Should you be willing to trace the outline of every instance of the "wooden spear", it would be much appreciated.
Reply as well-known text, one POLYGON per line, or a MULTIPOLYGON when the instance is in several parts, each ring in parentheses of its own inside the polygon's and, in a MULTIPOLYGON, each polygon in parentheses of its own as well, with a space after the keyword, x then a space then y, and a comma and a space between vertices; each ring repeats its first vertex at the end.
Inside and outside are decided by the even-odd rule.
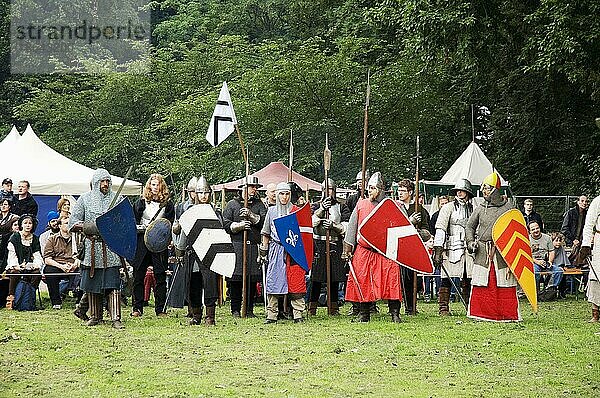
MULTIPOLYGON (((332 314, 331 296, 333 292, 331 290, 331 267, 330 244, 330 230, 326 228, 326 239, 325 243, 326 253, 326 272, 327 294, 327 301, 328 315, 332 314)), ((325 183, 324 192, 322 200, 324 200, 329 197, 329 183, 328 178, 331 160, 331 152, 328 146, 328 134, 326 131, 324 155, 324 165, 325 183)), ((325 219, 328 220, 330 215, 329 210, 325 209, 325 219)), ((336 293, 336 301, 337 299, 337 291, 336 293)))

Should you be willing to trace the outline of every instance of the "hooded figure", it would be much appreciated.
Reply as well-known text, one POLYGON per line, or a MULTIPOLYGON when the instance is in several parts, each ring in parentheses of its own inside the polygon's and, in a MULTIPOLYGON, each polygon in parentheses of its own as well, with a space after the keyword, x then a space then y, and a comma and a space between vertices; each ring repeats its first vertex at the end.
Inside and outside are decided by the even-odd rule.
POLYGON ((294 322, 303 322, 302 313, 305 308, 304 296, 306 292, 305 272, 303 268, 293 262, 282 246, 273 222, 277 217, 285 216, 299 208, 291 203, 291 189, 288 183, 282 182, 277 185, 276 192, 276 206, 269 207, 262 230, 262 243, 259 250, 261 261, 268 262, 266 273, 267 315, 265 323, 276 323, 279 312, 278 297, 288 294, 293 311, 294 322))
POLYGON ((468 310, 468 316, 476 319, 492 321, 521 321, 516 291, 517 280, 501 255, 496 249, 492 237, 492 228, 498 217, 515 207, 502 197, 500 190, 500 177, 494 172, 485 178, 481 186, 484 202, 475 208, 468 220, 466 228, 466 241, 468 252, 474 255, 474 262, 472 274, 472 287, 468 310))
POLYGON ((97 169, 93 175, 91 183, 91 191, 80 196, 73 209, 69 224, 70 229, 75 232, 83 231, 86 237, 85 242, 85 252, 84 259, 81 265, 81 289, 87 294, 90 308, 90 318, 87 325, 92 326, 99 324, 102 320, 103 314, 102 302, 106 295, 110 315, 114 327, 119 329, 124 327, 121 322, 120 291, 121 282, 120 275, 121 259, 108 248, 100 236, 95 222, 97 217, 105 213, 116 195, 112 190, 112 180, 110 174, 104 169, 97 169))

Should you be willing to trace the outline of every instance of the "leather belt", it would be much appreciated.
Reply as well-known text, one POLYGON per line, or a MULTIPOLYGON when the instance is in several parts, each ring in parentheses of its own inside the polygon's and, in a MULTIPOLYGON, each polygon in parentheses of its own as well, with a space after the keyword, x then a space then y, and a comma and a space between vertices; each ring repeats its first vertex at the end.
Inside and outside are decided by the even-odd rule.
MULTIPOLYGON (((313 239, 315 240, 326 241, 326 236, 319 235, 313 234, 313 239)), ((340 239, 336 236, 331 236, 330 234, 330 239, 329 237, 330 242, 336 242, 340 239)))

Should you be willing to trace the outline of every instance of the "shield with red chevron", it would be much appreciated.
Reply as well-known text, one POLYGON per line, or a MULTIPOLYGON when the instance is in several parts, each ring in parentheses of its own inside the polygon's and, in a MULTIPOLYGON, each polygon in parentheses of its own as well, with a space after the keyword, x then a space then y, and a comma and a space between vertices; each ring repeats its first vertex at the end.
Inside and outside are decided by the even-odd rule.
POLYGON ((492 237, 495 245, 517 279, 531 305, 534 312, 537 313, 537 294, 532 254, 528 232, 524 218, 521 212, 516 209, 511 209, 500 216, 496 221, 492 229, 492 237))
POLYGON ((433 264, 428 252, 416 229, 402 211, 396 202, 388 197, 378 204, 375 208, 363 221, 359 228, 359 236, 379 253, 399 264, 418 272, 427 273, 433 273, 433 264))

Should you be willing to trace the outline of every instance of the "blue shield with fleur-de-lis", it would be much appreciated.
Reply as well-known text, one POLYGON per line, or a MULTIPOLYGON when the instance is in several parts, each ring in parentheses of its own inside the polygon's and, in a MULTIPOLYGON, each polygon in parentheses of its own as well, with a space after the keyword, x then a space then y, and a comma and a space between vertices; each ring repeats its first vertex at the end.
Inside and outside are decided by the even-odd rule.
POLYGON ((312 263, 313 255, 312 221, 309 206, 306 205, 300 209, 285 216, 280 217, 274 220, 275 228, 285 250, 296 263, 308 272, 312 263))

